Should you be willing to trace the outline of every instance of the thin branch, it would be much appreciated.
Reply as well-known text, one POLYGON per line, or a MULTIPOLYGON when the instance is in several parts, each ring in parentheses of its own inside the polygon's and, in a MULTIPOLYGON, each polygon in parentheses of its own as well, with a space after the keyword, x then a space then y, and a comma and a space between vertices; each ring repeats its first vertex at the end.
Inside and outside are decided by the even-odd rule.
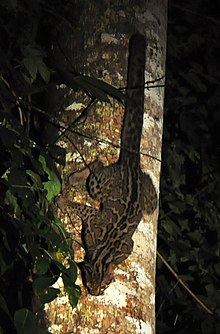
POLYGON ((56 142, 64 136, 68 131, 71 132, 72 132, 71 129, 76 126, 79 125, 80 125, 80 121, 87 118, 89 110, 97 100, 95 99, 97 98, 93 98, 89 103, 83 110, 79 116, 74 119, 74 121, 68 125, 68 127, 64 129, 64 130, 59 136, 56 140, 56 142))
POLYGON ((20 106, 19 100, 15 92, 6 79, 2 76, 0 76, 0 78, 4 83, 11 93, 15 99, 15 105, 17 106, 19 114, 20 122, 21 126, 25 125, 24 124, 24 119, 22 110, 20 106))
POLYGON ((186 284, 174 270, 168 263, 160 253, 161 252, 157 251, 157 255, 165 265, 172 274, 177 280, 184 288, 193 298, 207 313, 212 314, 214 313, 197 297, 190 289, 186 284))

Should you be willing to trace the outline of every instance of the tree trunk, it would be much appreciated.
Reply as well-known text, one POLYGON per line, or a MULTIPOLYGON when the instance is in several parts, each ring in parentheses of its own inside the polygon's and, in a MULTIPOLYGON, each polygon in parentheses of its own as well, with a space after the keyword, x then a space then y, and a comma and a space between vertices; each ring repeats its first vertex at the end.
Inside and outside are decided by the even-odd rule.
MULTIPOLYGON (((151 82, 145 92, 145 110, 141 146, 141 167, 144 172, 150 173, 159 195, 159 187, 162 129, 165 65, 167 10, 167 0, 133 1, 73 1, 69 10, 69 15, 75 16, 72 20, 74 27, 73 32, 69 31, 68 35, 65 27, 57 27, 61 32, 60 46, 65 50, 65 54, 78 72, 100 78, 116 87, 126 87, 126 79, 128 48, 128 40, 133 33, 138 32, 147 37, 145 81, 151 82)), ((158 208, 153 215, 144 216, 133 237, 134 245, 132 254, 121 264, 115 270, 115 281, 111 283, 102 296, 91 296, 82 287, 82 295, 77 307, 73 310, 69 307, 65 298, 59 300, 52 303, 47 311, 51 322, 51 332, 56 333, 124 333, 155 333, 155 279, 157 226, 158 208)), ((105 103, 98 103, 90 110, 85 123, 74 129, 75 133, 84 133, 84 137, 79 138, 74 135, 67 135, 77 148, 79 152, 74 151, 72 159, 67 165, 67 173, 76 168, 81 170, 84 160, 88 164, 97 157, 107 164, 117 161, 119 150, 107 143, 111 142, 115 146, 120 144, 121 123, 124 110, 123 106, 115 100, 111 100, 111 104, 105 103), (73 168, 73 161, 77 161, 80 156, 78 152, 84 156, 73 168)), ((63 118, 76 117, 78 108, 87 103, 87 98, 83 101, 76 98, 75 103, 65 109, 63 118)), ((78 199, 82 196, 74 191, 71 195, 78 199)), ((74 176, 70 181, 72 188, 75 181, 74 176)), ((70 147, 70 152, 75 149, 70 147)))

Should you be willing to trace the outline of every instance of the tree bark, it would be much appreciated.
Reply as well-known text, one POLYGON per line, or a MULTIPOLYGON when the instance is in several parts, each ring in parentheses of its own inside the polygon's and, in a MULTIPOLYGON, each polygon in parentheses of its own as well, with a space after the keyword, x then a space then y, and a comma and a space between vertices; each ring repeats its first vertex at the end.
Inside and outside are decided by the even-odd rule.
MULTIPOLYGON (((116 87, 126 87, 126 78, 128 47, 128 42, 131 35, 137 31, 146 36, 147 45, 146 54, 146 81, 151 82, 145 92, 145 109, 141 148, 141 165, 144 172, 150 173, 159 192, 160 163, 161 151, 164 86, 165 62, 166 42, 167 0, 131 1, 94 1, 72 1, 69 13, 74 16, 72 20, 75 28, 67 34, 66 27, 58 27, 63 35, 61 46, 77 71, 102 79, 116 87)), ((51 322, 51 332, 56 333, 119 333, 123 334, 136 333, 155 333, 155 280, 157 224, 158 210, 151 216, 144 216, 133 237, 134 243, 133 253, 115 270, 115 280, 105 291, 104 296, 92 297, 82 288, 82 295, 77 307, 73 310, 69 307, 65 298, 59 300, 52 303, 47 311, 51 322)), ((86 137, 79 139, 72 135, 71 140, 83 156, 87 163, 92 162, 97 156, 107 164, 117 161, 118 151, 105 143, 110 141, 115 145, 120 144, 121 122, 124 110, 122 105, 115 100, 111 100, 111 104, 98 103, 89 112, 85 126, 80 126, 80 131, 84 133, 86 137), (100 138, 105 144, 98 140, 94 142, 94 138, 100 138)), ((72 118, 76 117, 78 107, 87 103, 85 98, 85 101, 72 104, 64 112, 67 118, 72 113, 72 118)), ((67 173, 71 170, 70 164, 80 156, 75 152, 72 159, 68 164, 67 173)), ((83 160, 72 169, 83 167, 83 160)))

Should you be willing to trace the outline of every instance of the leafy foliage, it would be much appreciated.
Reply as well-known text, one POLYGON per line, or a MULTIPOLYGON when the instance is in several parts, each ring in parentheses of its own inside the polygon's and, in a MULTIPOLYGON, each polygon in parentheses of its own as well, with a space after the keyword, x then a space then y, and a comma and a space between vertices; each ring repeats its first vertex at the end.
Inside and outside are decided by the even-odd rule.
POLYGON ((113 87, 102 81, 67 70, 58 64, 54 65, 50 53, 54 39, 53 31, 54 21, 66 22, 66 8, 62 1, 46 1, 42 0, 28 1, 19 1, 14 0, 0 2, 0 37, 1 41, 0 60, 0 146, 1 152, 0 175, 0 210, 1 214, 0 231, 0 262, 1 266, 0 275, 0 333, 42 334, 48 332, 39 327, 32 310, 39 303, 38 314, 42 305, 51 301, 58 296, 60 291, 53 286, 60 276, 63 281, 65 290, 73 307, 77 305, 80 294, 80 288, 76 285, 77 269, 74 259, 71 236, 66 232, 63 225, 54 212, 54 199, 60 193, 61 187, 59 170, 65 162, 65 150, 55 144, 58 137, 59 123, 56 112, 50 111, 46 108, 49 90, 57 85, 62 83, 74 90, 82 89, 95 100, 109 102, 108 94, 121 101, 125 98, 122 93, 113 87), (49 129, 52 124, 53 140, 47 140, 45 134, 49 129))
POLYGON ((218 333, 220 329, 220 296, 219 283, 220 279, 219 260, 220 239, 219 222, 219 191, 220 187, 219 166, 219 152, 220 146, 218 130, 220 125, 219 110, 219 44, 220 31, 219 26, 215 21, 215 4, 209 5, 207 1, 198 1, 194 3, 186 2, 184 8, 170 4, 170 20, 168 28, 168 45, 166 99, 167 111, 165 117, 161 187, 161 201, 158 242, 159 251, 198 298, 207 306, 208 310, 201 307, 176 280, 174 276, 166 269, 160 260, 158 260, 157 289, 157 321, 158 333, 205 333, 209 334, 218 333), (202 13, 202 7, 207 9, 202 13), (197 5, 199 14, 197 16, 197 5))
MULTIPOLYGON (((1 313, 12 314, 15 305, 25 306, 31 309, 31 299, 26 301, 25 290, 31 289, 31 281, 33 280, 34 291, 42 304, 54 299, 60 291, 51 287, 61 275, 66 288, 72 287, 73 291, 70 291, 70 298, 74 307, 77 303, 80 292, 79 288, 75 285, 76 275, 76 266, 73 260, 72 240, 61 223, 53 213, 50 203, 60 191, 60 184, 56 167, 48 151, 41 148, 25 134, 23 128, 10 112, 4 108, 1 112, 1 124, 0 129, 1 151, 3 160, 1 166, 1 190, 0 203, 2 216, 0 229, 1 241, 1 313), (61 264, 67 260, 67 268, 61 264), (13 291, 12 285, 15 285, 15 291, 13 291), (7 302, 12 303, 14 305, 7 305, 7 302), (12 289, 13 296, 9 295, 12 289)), ((19 318, 24 314, 17 311, 15 327, 19 326, 19 318)))
MULTIPOLYGON (((61 188, 59 172, 57 166, 65 162, 65 151, 54 143, 46 143, 42 146, 39 118, 46 113, 42 108, 46 93, 51 84, 62 82, 69 86, 84 90, 94 97, 106 102, 110 93, 121 100, 122 94, 107 84, 95 79, 64 71, 60 74, 59 68, 49 67, 45 61, 49 59, 47 51, 51 45, 46 45, 39 34, 39 26, 48 24, 48 10, 55 14, 52 7, 48 8, 47 3, 40 0, 32 2, 27 1, 21 2, 13 1, 0 3, 0 36, 2 43, 2 48, 0 52, 0 87, 1 91, 0 106, 0 145, 1 153, 0 176, 1 180, 0 207, 1 214, 0 233, 1 242, 0 251, 1 274, 0 279, 0 316, 1 320, 0 333, 46 333, 39 328, 31 311, 33 307, 33 299, 42 304, 52 301, 59 293, 59 289, 52 287, 56 280, 61 276, 72 306, 75 307, 80 295, 80 289, 75 283, 77 276, 77 269, 75 264, 71 238, 55 214, 53 208, 53 200, 59 193, 61 188)), ((51 120, 52 116, 47 114, 43 121, 51 120)), ((54 125, 58 127, 58 120, 54 125)))
POLYGON ((33 313, 31 312, 27 309, 20 309, 15 312, 14 319, 15 328, 16 328, 18 334, 26 334, 30 333, 37 334, 45 334, 45 331, 39 329, 36 323, 33 313))

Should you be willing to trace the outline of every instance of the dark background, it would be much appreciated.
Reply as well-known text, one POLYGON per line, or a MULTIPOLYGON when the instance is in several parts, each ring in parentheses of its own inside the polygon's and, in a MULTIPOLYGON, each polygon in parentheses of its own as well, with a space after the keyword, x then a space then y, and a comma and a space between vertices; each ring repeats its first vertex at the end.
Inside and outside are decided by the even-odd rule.
POLYGON ((220 74, 220 24, 218 12, 218 1, 169 1, 166 82, 162 168, 161 181, 161 197, 158 242, 158 250, 193 292, 209 309, 211 314, 197 303, 178 282, 167 268, 158 259, 157 274, 157 333, 220 333, 219 315, 220 307, 220 283, 219 242, 220 235, 219 226, 219 217, 220 179, 219 175, 220 159, 220 88, 219 84, 220 74))
MULTIPOLYGON (((220 333, 220 238, 219 221, 220 177, 219 173, 220 159, 220 26, 218 1, 203 0, 185 1, 170 0, 169 5, 164 122, 162 166, 160 190, 160 209, 158 233, 158 251, 176 273, 203 304, 199 304, 176 279, 162 260, 158 259, 157 266, 157 298, 156 305, 158 334, 173 333, 215 334, 220 333)), ((40 275, 42 285, 46 288, 46 282, 50 285, 64 269, 58 266, 46 257, 34 267, 35 258, 41 248, 49 253, 60 240, 60 236, 51 228, 52 214, 45 209, 46 198, 43 183, 48 180, 48 174, 39 163, 39 154, 44 156, 51 171, 59 177, 59 172, 54 161, 62 165, 64 161, 64 152, 54 145, 59 124, 56 113, 51 116, 48 94, 54 91, 55 85, 61 82, 60 73, 55 70, 51 58, 51 45, 56 43, 56 37, 52 27, 59 22, 68 22, 68 6, 70 1, 48 1, 44 0, 28 1, 0 1, 0 71, 1 75, 0 86, 1 97, 0 102, 0 147, 1 151, 0 172, 2 177, 10 169, 10 175, 1 179, 0 191, 0 268, 0 333, 16 333, 13 318, 14 312, 23 307, 32 309, 33 288, 32 290, 33 266, 36 275, 40 275), (29 169, 35 171, 39 178, 31 179, 26 176, 29 169), (52 136, 43 136, 48 129, 52 123, 52 136), (21 187, 14 190, 12 184, 19 181, 21 187), (24 245, 30 246, 29 251, 25 252, 24 245), (21 126, 21 115, 23 116, 24 126, 21 126)), ((72 304, 76 305, 79 294, 73 283, 72 304)), ((49 298, 55 298, 57 291, 49 291, 54 293, 49 298)), ((66 244, 65 254, 71 251, 66 244)), ((69 282, 75 282, 75 275, 69 282)), ((33 328, 32 321, 28 334, 33 328)))

